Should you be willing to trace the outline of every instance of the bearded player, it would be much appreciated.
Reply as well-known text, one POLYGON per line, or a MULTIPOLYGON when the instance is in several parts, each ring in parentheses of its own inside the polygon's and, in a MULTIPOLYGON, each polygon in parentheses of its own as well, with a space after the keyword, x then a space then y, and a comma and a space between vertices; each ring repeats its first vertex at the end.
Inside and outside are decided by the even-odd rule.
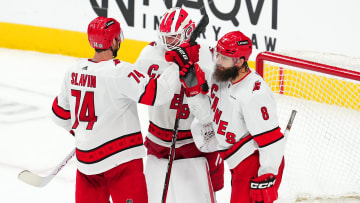
MULTIPOLYGON (((276 104, 271 89, 257 73, 249 68, 247 63, 252 51, 252 44, 250 39, 239 31, 226 33, 218 42, 216 48, 216 67, 209 81, 210 93, 206 96, 199 91, 197 95, 187 98, 190 108, 197 116, 192 126, 192 130, 196 144, 202 151, 207 152, 217 150, 229 166, 232 176, 232 182, 231 203, 270 203, 277 199, 278 195, 277 191, 281 182, 284 165, 283 159, 285 140, 283 135, 280 131, 277 114, 276 104)), ((205 82, 205 77, 200 65, 196 64, 182 73, 182 83, 186 89, 194 89, 205 82)))

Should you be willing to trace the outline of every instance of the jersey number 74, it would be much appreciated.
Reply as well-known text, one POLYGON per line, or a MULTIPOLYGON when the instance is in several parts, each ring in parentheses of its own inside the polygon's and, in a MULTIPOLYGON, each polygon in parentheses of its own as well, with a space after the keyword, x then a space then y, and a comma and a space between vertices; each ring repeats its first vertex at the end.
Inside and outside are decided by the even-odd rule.
POLYGON ((88 122, 86 129, 88 130, 92 130, 95 122, 97 121, 97 116, 95 115, 94 96, 94 92, 88 91, 86 91, 83 100, 82 104, 80 106, 81 96, 81 91, 72 89, 71 91, 71 95, 75 97, 76 97, 75 110, 75 121, 72 127, 72 129, 76 129, 79 125, 79 121, 82 122, 88 122), (79 107, 80 109, 80 114, 79 111, 79 107))

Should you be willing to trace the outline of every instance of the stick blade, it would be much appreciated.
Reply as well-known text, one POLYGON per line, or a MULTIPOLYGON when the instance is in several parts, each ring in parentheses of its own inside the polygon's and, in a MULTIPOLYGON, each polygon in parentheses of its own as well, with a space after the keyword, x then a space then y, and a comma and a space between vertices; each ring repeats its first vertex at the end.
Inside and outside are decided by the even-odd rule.
POLYGON ((30 185, 37 187, 42 187, 46 185, 47 184, 46 177, 42 177, 35 174, 30 171, 26 170, 23 171, 18 174, 18 179, 30 185))

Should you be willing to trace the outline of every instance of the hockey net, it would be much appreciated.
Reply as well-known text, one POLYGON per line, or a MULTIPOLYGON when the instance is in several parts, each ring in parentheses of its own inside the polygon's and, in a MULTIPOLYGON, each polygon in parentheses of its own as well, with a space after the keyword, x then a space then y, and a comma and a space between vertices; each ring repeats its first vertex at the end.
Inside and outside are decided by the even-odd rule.
MULTIPOLYGON (((285 168, 282 183, 279 190, 279 199, 298 201, 305 199, 332 199, 351 198, 360 199, 360 66, 359 62, 355 68, 351 63, 350 67, 342 68, 348 65, 335 64, 337 67, 313 61, 320 58, 325 62, 335 58, 330 55, 326 56, 313 53, 306 56, 302 53, 285 53, 279 54, 267 52, 262 52, 256 58, 256 70, 270 86, 276 97, 279 117, 280 127, 284 128, 293 108, 298 112, 287 140, 285 152, 285 168), (304 56, 312 59, 299 59, 304 56)), ((340 63, 347 61, 338 59, 340 63)))

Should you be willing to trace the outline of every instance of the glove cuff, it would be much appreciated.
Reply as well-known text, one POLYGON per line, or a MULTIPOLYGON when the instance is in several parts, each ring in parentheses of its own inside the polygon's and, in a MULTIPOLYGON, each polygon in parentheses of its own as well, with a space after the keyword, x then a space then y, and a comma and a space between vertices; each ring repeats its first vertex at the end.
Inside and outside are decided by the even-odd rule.
POLYGON ((187 97, 191 97, 197 95, 201 92, 200 90, 200 86, 196 85, 198 86, 190 87, 185 88, 185 94, 187 97))

